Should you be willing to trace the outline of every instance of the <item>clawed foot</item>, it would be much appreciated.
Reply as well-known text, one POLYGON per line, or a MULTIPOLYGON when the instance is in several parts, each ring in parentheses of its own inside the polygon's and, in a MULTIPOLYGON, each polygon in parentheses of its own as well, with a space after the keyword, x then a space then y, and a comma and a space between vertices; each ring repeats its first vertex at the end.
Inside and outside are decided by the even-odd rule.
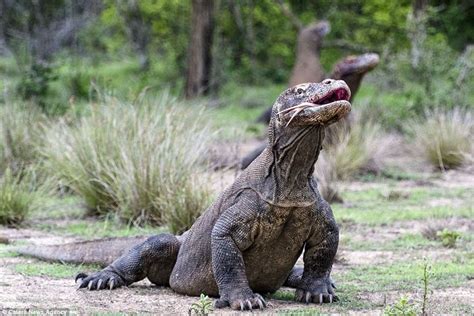
POLYGON ((253 293, 248 295, 243 295, 230 300, 220 299, 216 301, 215 306, 217 308, 223 308, 229 306, 235 310, 241 310, 264 309, 267 305, 264 299, 259 293, 253 293))
POLYGON ((328 278, 323 278, 316 281, 307 289, 297 289, 295 295, 295 300, 299 302, 310 303, 310 302, 319 304, 326 303, 330 303, 335 302, 339 300, 334 291, 335 287, 334 283, 328 278))
POLYGON ((122 277, 121 277, 116 273, 106 269, 88 276, 88 275, 84 273, 80 273, 76 276, 75 281, 78 285, 78 289, 82 288, 86 288, 89 290, 95 290, 110 289, 110 290, 126 285, 122 277))

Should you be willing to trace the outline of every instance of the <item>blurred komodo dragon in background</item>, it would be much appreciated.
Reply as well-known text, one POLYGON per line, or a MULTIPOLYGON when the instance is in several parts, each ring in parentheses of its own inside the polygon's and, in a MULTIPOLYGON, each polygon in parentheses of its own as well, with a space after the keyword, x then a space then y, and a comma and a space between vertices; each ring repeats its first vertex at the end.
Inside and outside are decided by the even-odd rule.
MULTIPOLYGON (((313 169, 321 148, 327 126, 345 116, 350 110, 350 90, 343 81, 326 80, 320 83, 308 83, 289 88, 279 96, 274 105, 268 132, 269 144, 263 152, 217 199, 199 218, 189 230, 180 236, 165 234, 150 237, 127 252, 104 269, 89 276, 82 273, 76 277, 79 287, 91 290, 110 289, 131 284, 147 277, 154 284, 170 287, 178 293, 195 296, 204 293, 211 296, 219 296, 216 307, 230 307, 234 309, 245 309, 264 308, 266 303, 260 294, 276 292, 283 285, 296 288, 296 300, 302 302, 329 303, 337 299, 330 276, 333 262, 338 246, 339 232, 330 207, 320 196, 313 175, 313 169), (304 250, 304 268, 293 267, 304 250)), ((43 257, 40 250, 36 249, 28 254, 43 257)), ((76 246, 76 253, 81 251, 80 244, 70 244, 76 246)), ((100 245, 105 248, 109 247, 106 240, 100 245)), ((101 257, 99 248, 95 256, 101 257)), ((92 246, 93 242, 82 244, 92 246)))

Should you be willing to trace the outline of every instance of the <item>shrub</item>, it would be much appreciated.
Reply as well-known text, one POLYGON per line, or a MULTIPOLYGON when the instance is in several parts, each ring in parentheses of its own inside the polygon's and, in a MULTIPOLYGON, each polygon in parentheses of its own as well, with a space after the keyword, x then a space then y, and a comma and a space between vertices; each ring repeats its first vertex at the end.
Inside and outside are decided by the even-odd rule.
POLYGON ((437 108, 433 110, 427 110, 423 119, 414 119, 409 122, 406 128, 409 134, 412 136, 414 148, 434 167, 442 170, 460 167, 469 160, 473 153, 473 147, 472 142, 474 131, 474 119, 471 111, 458 108, 451 110, 444 110, 437 108))
POLYGON ((455 248, 457 240, 461 237, 461 234, 455 231, 451 231, 445 228, 441 231, 438 231, 437 234, 438 239, 439 239, 444 247, 451 248, 455 248))
POLYGON ((76 125, 69 125, 64 121, 51 131, 44 153, 48 161, 48 169, 84 199, 92 214, 101 214, 114 213, 123 220, 138 223, 168 224, 172 232, 179 232, 188 228, 208 203, 209 194, 205 182, 206 178, 202 173, 204 165, 203 159, 210 136, 209 128, 203 122, 200 107, 190 104, 185 108, 176 100, 164 92, 154 104, 143 100, 135 105, 125 104, 111 98, 106 98, 103 104, 91 107, 91 115, 79 118, 76 125))
POLYGON ((7 169, 0 178, 0 225, 4 225, 15 226, 21 224, 32 209, 32 204, 34 197, 26 177, 19 175, 14 175, 10 169, 7 169))

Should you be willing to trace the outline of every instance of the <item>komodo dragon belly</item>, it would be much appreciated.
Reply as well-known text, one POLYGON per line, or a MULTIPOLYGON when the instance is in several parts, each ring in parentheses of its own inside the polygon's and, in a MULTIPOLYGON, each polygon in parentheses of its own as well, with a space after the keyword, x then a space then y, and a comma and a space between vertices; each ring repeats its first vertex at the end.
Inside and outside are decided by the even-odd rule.
MULTIPOLYGON (((314 222, 314 207, 304 208, 293 208, 288 212, 288 208, 270 207, 256 221, 256 235, 251 246, 242 251, 246 273, 250 286, 254 291, 263 293, 274 292, 283 285, 302 252, 306 240, 307 240, 314 222)), ((218 296, 218 289, 212 271, 212 262, 210 244, 210 232, 208 237, 195 240, 191 234, 188 240, 184 243, 170 279, 171 286, 176 292, 189 295, 198 295, 202 293, 213 296, 218 296)))

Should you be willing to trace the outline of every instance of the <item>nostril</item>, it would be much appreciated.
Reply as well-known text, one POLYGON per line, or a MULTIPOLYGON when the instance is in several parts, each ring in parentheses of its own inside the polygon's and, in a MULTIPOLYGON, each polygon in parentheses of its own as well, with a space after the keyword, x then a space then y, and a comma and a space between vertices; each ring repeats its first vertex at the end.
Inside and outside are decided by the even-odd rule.
POLYGON ((325 84, 331 84, 333 81, 334 80, 328 79, 327 79, 322 82, 325 84))

